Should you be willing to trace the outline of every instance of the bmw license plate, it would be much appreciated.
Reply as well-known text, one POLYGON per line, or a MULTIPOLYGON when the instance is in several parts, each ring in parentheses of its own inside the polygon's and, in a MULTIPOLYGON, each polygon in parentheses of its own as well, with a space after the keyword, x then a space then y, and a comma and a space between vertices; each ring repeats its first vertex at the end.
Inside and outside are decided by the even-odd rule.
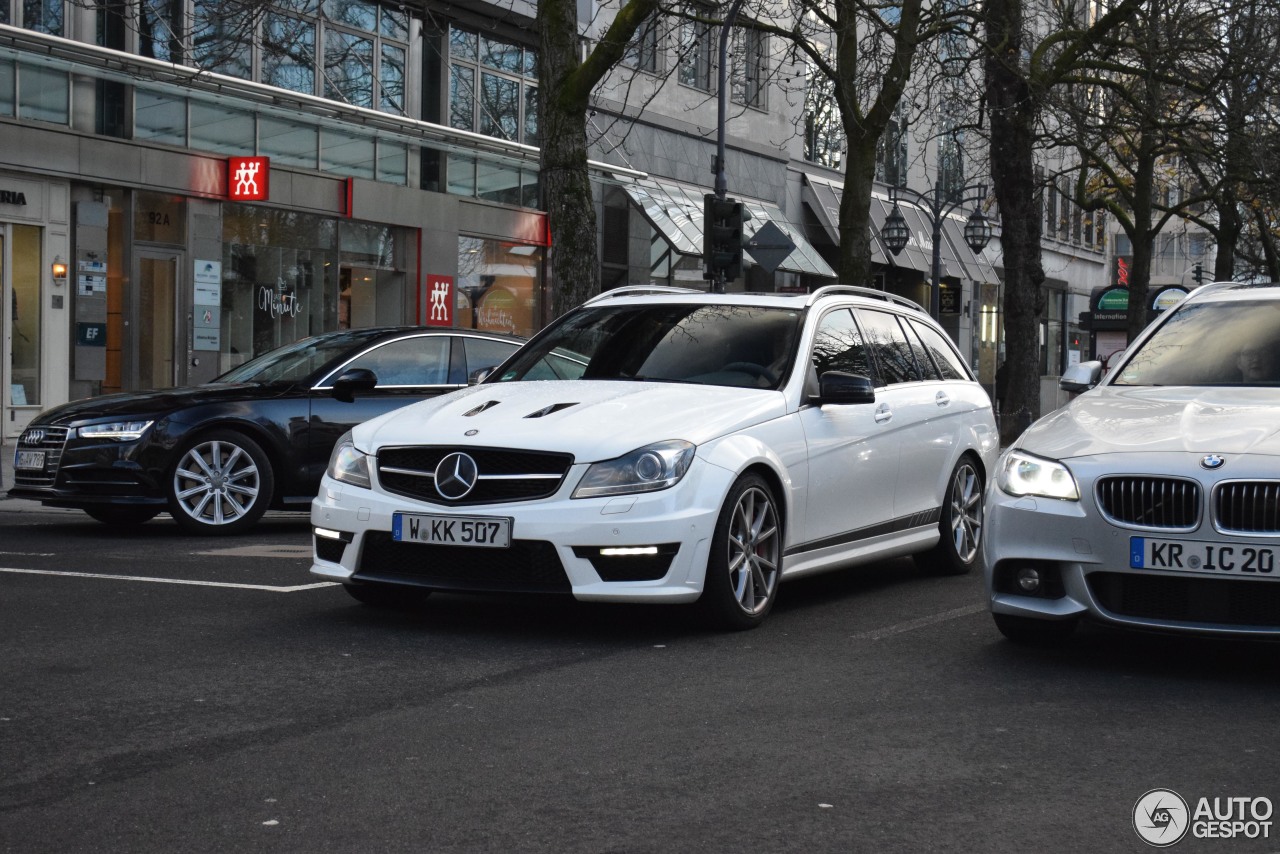
POLYGON ((392 533, 394 541, 475 547, 506 548, 510 546, 511 519, 503 517, 449 516, 394 513, 392 533))
POLYGON ((18 450, 15 455, 14 467, 18 470, 43 470, 45 466, 45 451, 40 451, 18 450))
POLYGON ((1276 554, 1280 547, 1241 543, 1224 544, 1215 542, 1183 540, 1164 540, 1131 536, 1130 567, 1134 569, 1166 570, 1247 578, 1278 578, 1276 554))

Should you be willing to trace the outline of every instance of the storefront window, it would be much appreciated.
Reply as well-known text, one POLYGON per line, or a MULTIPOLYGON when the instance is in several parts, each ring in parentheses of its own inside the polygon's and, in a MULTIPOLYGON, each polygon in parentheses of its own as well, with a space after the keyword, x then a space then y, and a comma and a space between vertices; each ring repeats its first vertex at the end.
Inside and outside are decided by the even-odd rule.
POLYGON ((527 336, 531 335, 541 327, 541 286, 542 248, 532 245, 460 236, 455 318, 456 326, 527 336))
POLYGON ((220 365, 224 371, 276 347, 325 331, 405 323, 412 313, 407 303, 405 254, 410 243, 404 229, 343 221, 301 213, 240 205, 228 205, 224 207, 220 365))
POLYGON ((223 253, 220 369, 224 371, 277 347, 320 332, 338 328, 337 301, 338 261, 335 220, 307 214, 238 205, 225 205, 223 219, 223 253))
POLYGON ((10 308, 11 333, 10 368, 10 404, 19 406, 40 404, 41 286, 42 255, 41 250, 41 228, 14 224, 12 228, 12 270, 10 308))

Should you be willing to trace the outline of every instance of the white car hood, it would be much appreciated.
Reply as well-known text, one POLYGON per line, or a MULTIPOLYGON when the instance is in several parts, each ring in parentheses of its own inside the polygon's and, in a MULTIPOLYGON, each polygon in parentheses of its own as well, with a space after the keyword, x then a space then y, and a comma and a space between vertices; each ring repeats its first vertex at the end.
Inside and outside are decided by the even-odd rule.
POLYGON ((1017 442, 1017 446, 1032 453, 1056 459, 1112 453, 1165 452, 1280 454, 1280 393, 1276 389, 1185 387, 1125 387, 1101 386, 1089 392, 1032 425, 1017 442))
POLYGON ((639 382, 582 380, 513 382, 478 385, 400 409, 358 426, 353 432, 357 448, 368 453, 390 445, 438 445, 515 448, 570 453, 581 463, 610 459, 657 441, 679 439, 698 444, 786 414, 782 392, 700 385, 639 382))

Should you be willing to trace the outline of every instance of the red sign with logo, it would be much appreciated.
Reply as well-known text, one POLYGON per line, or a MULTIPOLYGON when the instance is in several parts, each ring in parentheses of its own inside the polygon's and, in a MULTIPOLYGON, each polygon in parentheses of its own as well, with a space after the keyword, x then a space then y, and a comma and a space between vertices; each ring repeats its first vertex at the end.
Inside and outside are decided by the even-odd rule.
POLYGON ((419 322, 428 326, 453 326, 454 292, 454 281, 452 276, 428 274, 423 289, 419 305, 419 322))
POLYGON ((228 158, 228 198, 237 201, 266 201, 269 197, 269 157, 244 157, 236 156, 228 158))

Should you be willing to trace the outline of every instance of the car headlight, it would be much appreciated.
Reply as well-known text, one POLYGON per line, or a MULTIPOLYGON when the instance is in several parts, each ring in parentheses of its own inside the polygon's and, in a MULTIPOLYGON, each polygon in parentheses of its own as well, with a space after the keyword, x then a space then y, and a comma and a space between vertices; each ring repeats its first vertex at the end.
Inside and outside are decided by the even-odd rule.
POLYGON ((130 441, 139 439, 145 431, 153 425, 154 421, 133 420, 135 421, 121 421, 98 424, 85 425, 78 428, 78 435, 83 438, 102 439, 107 439, 119 441, 130 441))
POLYGON ((326 473, 332 479, 364 488, 371 488, 371 482, 369 464, 369 456, 357 450, 348 434, 339 440, 331 456, 330 462, 326 473))
POLYGON ((598 497, 656 491, 675 485, 688 470, 694 457, 696 446, 683 440, 671 440, 646 446, 615 459, 592 464, 573 493, 572 498, 598 497))
POLYGON ((1017 496, 1037 496, 1068 500, 1079 500, 1079 491, 1073 475, 1067 467, 1061 463, 1014 450, 1007 453, 1002 460, 997 476, 997 485, 1006 493, 1017 496))

